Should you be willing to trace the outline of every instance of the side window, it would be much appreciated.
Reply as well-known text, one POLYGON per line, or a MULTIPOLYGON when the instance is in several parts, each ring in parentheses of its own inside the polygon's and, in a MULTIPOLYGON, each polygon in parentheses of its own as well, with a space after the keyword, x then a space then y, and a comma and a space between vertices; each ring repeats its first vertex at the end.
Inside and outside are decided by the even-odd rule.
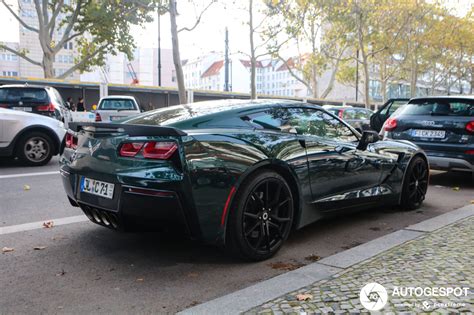
POLYGON ((321 111, 314 109, 293 109, 292 113, 295 117, 294 121, 296 130, 299 134, 308 135, 331 139, 339 141, 350 142, 358 141, 358 139, 350 129, 339 120, 321 111))
POLYGON ((350 109, 346 109, 345 111, 344 109, 343 115, 343 119, 355 119, 356 117, 356 110, 350 109))
POLYGON ((371 114, 370 112, 364 109, 358 109, 356 112, 355 119, 360 119, 362 120, 369 119, 371 114))
POLYGON ((288 132, 295 127, 295 117, 291 114, 291 109, 286 108, 282 108, 274 107, 276 108, 271 108, 259 113, 251 114, 241 118, 249 123, 259 129, 266 129, 278 131, 288 132))

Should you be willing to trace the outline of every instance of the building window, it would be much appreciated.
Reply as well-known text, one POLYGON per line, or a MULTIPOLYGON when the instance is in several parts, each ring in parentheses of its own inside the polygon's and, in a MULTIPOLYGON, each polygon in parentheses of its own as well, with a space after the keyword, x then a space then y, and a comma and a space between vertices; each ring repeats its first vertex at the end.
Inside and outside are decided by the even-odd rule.
POLYGON ((16 71, 3 71, 3 76, 13 77, 17 77, 18 76, 18 72, 16 71))
POLYGON ((172 70, 172 76, 171 80, 172 82, 176 82, 176 78, 177 80, 176 75, 176 71, 174 70, 172 70))

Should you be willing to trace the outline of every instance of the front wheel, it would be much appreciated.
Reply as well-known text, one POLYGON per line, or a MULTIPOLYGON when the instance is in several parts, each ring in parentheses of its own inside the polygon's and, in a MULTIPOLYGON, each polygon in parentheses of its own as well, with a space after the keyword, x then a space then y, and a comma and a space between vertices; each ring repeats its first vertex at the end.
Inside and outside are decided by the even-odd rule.
POLYGON ((403 184, 402 192, 401 205, 403 209, 408 210, 414 210, 420 207, 425 197, 427 191, 428 185, 429 171, 427 162, 421 156, 415 156, 412 160, 407 168, 403 184))
POLYGON ((22 136, 18 143, 17 149, 16 150, 18 158, 25 164, 35 166, 39 166, 47 164, 51 159, 53 155, 54 146, 53 142, 49 136, 41 132, 31 132, 22 136))
POLYGON ((294 215, 294 204, 291 190, 284 178, 274 171, 265 170, 250 176, 241 186, 235 197, 229 216, 227 231, 226 247, 238 256, 255 261, 264 260, 274 255, 280 248, 290 233, 294 215))

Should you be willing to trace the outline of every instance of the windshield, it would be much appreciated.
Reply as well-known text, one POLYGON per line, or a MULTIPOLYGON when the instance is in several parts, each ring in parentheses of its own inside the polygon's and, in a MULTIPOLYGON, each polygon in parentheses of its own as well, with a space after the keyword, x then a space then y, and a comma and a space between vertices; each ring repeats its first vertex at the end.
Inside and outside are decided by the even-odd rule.
POLYGON ((49 99, 47 93, 44 89, 26 88, 0 88, 0 102, 38 102, 45 103, 49 102, 49 99))
POLYGON ((98 109, 101 110, 135 110, 137 109, 133 101, 129 99, 104 99, 100 104, 98 109))
POLYGON ((446 116, 474 116, 474 100, 452 99, 417 99, 411 101, 407 104, 396 111, 396 115, 423 115, 446 116))

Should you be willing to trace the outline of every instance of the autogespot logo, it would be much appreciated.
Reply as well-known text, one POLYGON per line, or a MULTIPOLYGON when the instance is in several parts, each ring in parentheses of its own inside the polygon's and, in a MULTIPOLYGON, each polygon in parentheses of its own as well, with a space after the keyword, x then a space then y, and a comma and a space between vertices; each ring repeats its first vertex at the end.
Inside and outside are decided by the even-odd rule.
POLYGON ((360 294, 360 302, 367 310, 372 311, 377 311, 382 309, 386 304, 388 300, 388 295, 386 290, 383 286, 379 284, 374 282, 375 283, 370 283, 366 285, 361 289, 360 294))

